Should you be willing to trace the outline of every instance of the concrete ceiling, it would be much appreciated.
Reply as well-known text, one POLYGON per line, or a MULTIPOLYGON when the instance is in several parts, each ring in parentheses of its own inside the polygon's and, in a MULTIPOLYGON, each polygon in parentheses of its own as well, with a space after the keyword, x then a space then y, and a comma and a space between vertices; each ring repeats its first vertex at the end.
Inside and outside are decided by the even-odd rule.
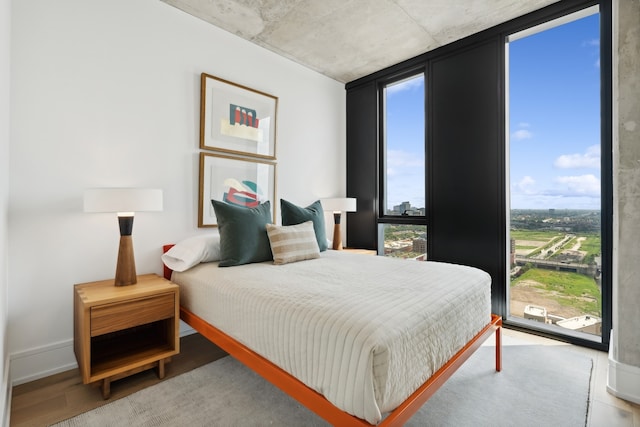
POLYGON ((345 83, 439 47, 553 3, 558 0, 306 0, 160 0, 192 15, 336 80, 345 83))

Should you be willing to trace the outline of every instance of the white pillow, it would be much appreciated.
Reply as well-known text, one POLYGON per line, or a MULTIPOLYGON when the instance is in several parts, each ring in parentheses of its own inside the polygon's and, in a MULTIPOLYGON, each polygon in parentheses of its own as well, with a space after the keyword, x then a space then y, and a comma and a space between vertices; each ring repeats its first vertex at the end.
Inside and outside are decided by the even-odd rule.
POLYGON ((167 267, 174 271, 182 272, 200 263, 220 260, 220 237, 218 233, 212 234, 200 235, 185 239, 179 242, 161 256, 162 260, 167 267))
POLYGON ((274 261, 274 264, 283 264, 310 259, 319 258, 320 256, 319 248, 312 221, 308 221, 300 224, 285 226, 279 226, 271 224, 266 224, 267 233, 270 243, 274 261))

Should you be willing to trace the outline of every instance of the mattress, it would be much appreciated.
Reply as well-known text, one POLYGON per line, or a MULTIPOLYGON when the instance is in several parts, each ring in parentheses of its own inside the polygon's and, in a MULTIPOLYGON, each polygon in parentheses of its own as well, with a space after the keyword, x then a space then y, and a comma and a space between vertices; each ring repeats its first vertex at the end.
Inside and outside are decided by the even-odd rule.
POLYGON ((214 262, 201 264, 184 272, 174 272, 171 279, 180 286, 181 305, 214 326, 272 362, 321 394, 340 409, 373 424, 378 423, 386 413, 393 410, 489 323, 491 314, 490 275, 476 268, 444 263, 412 261, 337 251, 326 251, 317 259, 281 265, 268 262, 221 268, 214 262))

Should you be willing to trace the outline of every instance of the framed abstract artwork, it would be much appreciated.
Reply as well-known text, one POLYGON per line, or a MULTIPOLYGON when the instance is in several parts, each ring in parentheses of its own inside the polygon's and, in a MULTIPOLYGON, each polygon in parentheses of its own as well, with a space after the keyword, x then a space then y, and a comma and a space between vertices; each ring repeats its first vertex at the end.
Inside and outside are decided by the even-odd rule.
POLYGON ((276 219, 276 164, 263 159, 245 158, 240 158, 222 154, 200 152, 199 183, 199 204, 198 227, 217 227, 217 221, 211 200, 223 201, 231 204, 250 208, 269 200, 272 207, 272 219, 276 219))
POLYGON ((276 156, 276 121, 278 101, 277 97, 206 74, 201 73, 200 138, 200 148, 205 149, 257 157, 274 160, 276 156))

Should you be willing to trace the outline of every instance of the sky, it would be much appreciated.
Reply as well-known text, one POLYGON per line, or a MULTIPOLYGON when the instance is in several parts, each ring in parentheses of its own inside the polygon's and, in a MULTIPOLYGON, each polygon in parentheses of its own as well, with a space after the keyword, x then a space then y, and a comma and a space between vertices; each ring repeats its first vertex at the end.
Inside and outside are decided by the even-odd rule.
POLYGON ((599 55, 599 15, 592 15, 509 43, 509 117, 511 209, 600 209, 600 78, 599 55))
POLYGON ((420 75, 387 87, 386 96, 386 112, 387 170, 387 209, 391 209, 402 202, 409 201, 413 207, 421 208, 425 207, 425 125, 424 76, 420 75))
MULTIPOLYGON (((600 78, 599 55, 599 15, 595 14, 509 43, 508 86, 509 123, 508 127, 510 200, 512 209, 600 209, 600 78)), ((407 200, 415 207, 425 207, 424 188, 425 163, 424 144, 424 78, 420 77, 387 88, 386 98, 387 184, 387 207, 391 208, 407 200)))

